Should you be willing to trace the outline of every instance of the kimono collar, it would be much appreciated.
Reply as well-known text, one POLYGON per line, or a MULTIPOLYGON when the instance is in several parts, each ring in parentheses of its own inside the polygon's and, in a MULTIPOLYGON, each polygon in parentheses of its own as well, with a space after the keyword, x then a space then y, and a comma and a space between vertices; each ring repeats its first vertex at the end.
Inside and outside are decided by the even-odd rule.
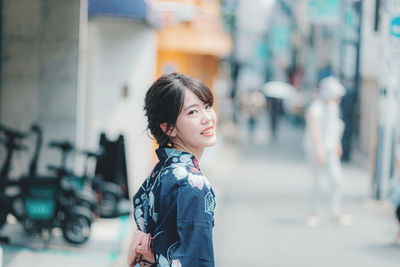
POLYGON ((181 151, 171 148, 159 148, 155 151, 157 155, 160 162, 165 162, 170 158, 175 158, 177 159, 173 161, 175 162, 179 162, 192 164, 196 167, 198 168, 198 163, 196 158, 192 154, 187 152, 181 151))

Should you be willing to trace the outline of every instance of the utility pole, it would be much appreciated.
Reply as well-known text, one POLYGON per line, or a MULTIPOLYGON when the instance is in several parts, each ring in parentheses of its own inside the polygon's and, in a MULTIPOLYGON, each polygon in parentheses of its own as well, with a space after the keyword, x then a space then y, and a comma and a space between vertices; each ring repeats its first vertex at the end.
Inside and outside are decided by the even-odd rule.
POLYGON ((343 2, 342 12, 343 24, 343 34, 341 42, 340 70, 339 75, 341 82, 346 86, 346 94, 343 98, 341 104, 343 119, 345 127, 342 139, 343 152, 342 159, 343 161, 347 162, 351 160, 352 143, 355 129, 354 124, 356 123, 354 115, 358 99, 359 83, 360 61, 361 24, 362 22, 362 1, 358 0, 347 0, 343 2))
MULTIPOLYGON (((3 0, 0 0, 0 121, 1 123, 2 113, 2 91, 2 52, 3 48, 2 44, 3 40, 3 19, 3 0)), ((1 263, 0 262, 0 267, 1 267, 1 263)))
POLYGON ((383 54, 383 61, 379 86, 378 113, 378 128, 375 166, 372 187, 372 196, 377 199, 385 198, 390 180, 394 173, 395 151, 397 140, 397 125, 399 97, 400 79, 399 75, 400 71, 400 1, 394 0, 389 0, 385 2, 384 11, 384 15, 382 19, 382 28, 383 54))

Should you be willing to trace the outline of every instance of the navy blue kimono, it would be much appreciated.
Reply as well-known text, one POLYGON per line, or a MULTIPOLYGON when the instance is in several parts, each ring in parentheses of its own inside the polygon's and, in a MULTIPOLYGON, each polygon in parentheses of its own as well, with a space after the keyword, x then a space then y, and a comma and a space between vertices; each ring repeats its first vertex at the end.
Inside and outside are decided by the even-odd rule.
POLYGON ((151 173, 134 196, 134 214, 136 222, 141 231, 151 234, 154 239, 153 244, 153 250, 156 260, 156 266, 163 267, 214 267, 214 259, 212 233, 214 222, 215 196, 210 184, 200 171, 197 160, 192 154, 169 148, 160 148, 156 150, 159 161, 151 173))

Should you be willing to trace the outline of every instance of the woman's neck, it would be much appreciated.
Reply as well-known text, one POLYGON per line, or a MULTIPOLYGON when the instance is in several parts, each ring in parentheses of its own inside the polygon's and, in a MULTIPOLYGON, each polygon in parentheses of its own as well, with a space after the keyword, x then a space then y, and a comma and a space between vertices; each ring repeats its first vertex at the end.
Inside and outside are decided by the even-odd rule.
POLYGON ((182 144, 177 143, 173 143, 173 148, 177 150, 189 153, 193 155, 194 155, 198 162, 200 159, 204 150, 204 148, 199 149, 191 148, 182 144))

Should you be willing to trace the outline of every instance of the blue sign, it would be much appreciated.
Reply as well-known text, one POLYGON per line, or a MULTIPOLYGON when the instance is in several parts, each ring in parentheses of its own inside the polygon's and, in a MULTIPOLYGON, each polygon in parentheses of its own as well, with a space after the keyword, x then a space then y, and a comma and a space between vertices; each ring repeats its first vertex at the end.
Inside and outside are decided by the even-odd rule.
POLYGON ((89 0, 89 4, 88 9, 89 16, 105 16, 124 17, 141 19, 146 20, 147 16, 147 10, 148 6, 145 0, 89 0))
POLYGON ((400 16, 399 16, 392 19, 390 25, 390 32, 391 36, 398 38, 400 38, 400 16))

